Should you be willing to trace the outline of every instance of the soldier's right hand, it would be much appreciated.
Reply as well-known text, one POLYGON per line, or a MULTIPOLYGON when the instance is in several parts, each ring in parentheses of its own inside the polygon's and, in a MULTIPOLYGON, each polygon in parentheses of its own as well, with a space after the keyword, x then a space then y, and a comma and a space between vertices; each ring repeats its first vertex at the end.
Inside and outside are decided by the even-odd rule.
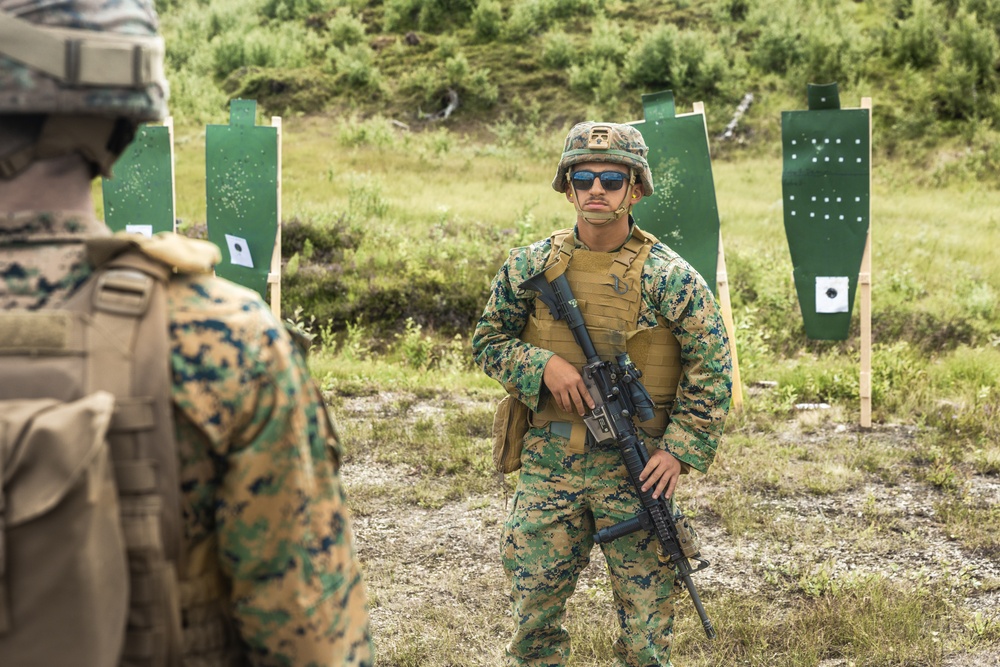
POLYGON ((559 408, 567 412, 576 412, 582 416, 586 413, 587 409, 593 409, 595 405, 594 401, 586 387, 579 371, 570 363, 557 355, 553 355, 546 364, 543 371, 543 381, 555 400, 559 408))

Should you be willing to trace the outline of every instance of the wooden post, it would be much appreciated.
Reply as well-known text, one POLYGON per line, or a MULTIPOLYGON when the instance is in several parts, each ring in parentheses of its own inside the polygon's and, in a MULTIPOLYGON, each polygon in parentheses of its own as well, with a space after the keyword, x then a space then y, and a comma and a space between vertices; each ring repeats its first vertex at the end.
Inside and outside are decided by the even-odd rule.
POLYGON ((171 183, 172 205, 172 232, 177 233, 176 184, 176 173, 175 152, 174 148, 175 144, 175 138, 173 121, 172 116, 168 116, 164 121, 164 125, 167 129, 169 146, 171 161, 171 183))
POLYGON ((872 333, 871 329, 872 309, 871 291, 872 287, 872 220, 871 211, 872 135, 872 98, 866 97, 861 99, 861 108, 868 109, 869 127, 869 200, 868 231, 858 281, 860 301, 860 361, 859 394, 861 403, 860 410, 860 427, 865 428, 872 428, 872 333))
POLYGON ((271 118, 271 125, 277 129, 277 224, 276 237, 268 280, 270 287, 270 304, 272 312, 276 318, 281 319, 281 255, 282 233, 282 118, 276 116, 271 118))
POLYGON ((737 412, 743 409, 743 390, 741 380, 737 350, 734 319, 732 313, 722 235, 720 229, 717 274, 716 281, 720 307, 729 340, 729 345, 732 362, 732 409, 737 412))
MULTIPOLYGON (((728 279, 722 236, 720 228, 716 280, 719 304, 729 340, 733 371, 732 376, 733 381, 732 390, 732 409, 737 412, 743 409, 743 393, 737 351, 735 327, 730 298, 728 279)), ((693 112, 706 117, 704 102, 693 102, 693 112)), ((708 142, 707 121, 705 125, 706 137, 708 142)))

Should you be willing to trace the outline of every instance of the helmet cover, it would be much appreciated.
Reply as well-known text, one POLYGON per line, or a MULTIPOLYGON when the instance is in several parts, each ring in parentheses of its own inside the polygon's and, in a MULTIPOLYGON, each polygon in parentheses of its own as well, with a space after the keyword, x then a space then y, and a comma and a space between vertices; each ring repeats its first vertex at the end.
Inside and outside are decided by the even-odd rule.
MULTIPOLYGON (((162 47, 143 54, 145 69, 154 73, 135 85, 102 84, 74 85, 28 65, 14 55, 5 53, 4 40, 0 40, 0 114, 82 114, 125 118, 137 123, 163 119, 166 114, 168 86, 162 75, 163 67, 162 47)), ((43 29, 56 29, 59 35, 68 34, 86 41, 88 32, 97 38, 115 38, 121 35, 127 46, 129 38, 145 43, 158 36, 158 20, 151 0, 4 0, 0 2, 0 19, 18 19, 43 29)), ((51 58, 54 54, 42 54, 51 58)))
POLYGON ((588 162, 604 162, 620 164, 634 170, 643 187, 643 194, 647 196, 653 194, 653 185, 651 173, 646 157, 648 149, 641 134, 637 128, 627 124, 607 123, 588 121, 574 126, 567 135, 563 151, 552 186, 559 193, 565 192, 567 187, 566 172, 572 165, 588 162))

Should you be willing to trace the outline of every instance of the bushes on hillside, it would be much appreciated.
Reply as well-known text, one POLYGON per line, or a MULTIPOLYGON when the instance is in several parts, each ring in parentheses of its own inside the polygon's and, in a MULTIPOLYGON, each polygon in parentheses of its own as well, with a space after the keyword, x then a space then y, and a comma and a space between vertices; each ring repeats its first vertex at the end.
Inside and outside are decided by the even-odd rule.
POLYGON ((303 19, 315 14, 331 11, 341 3, 337 0, 265 0, 261 8, 261 13, 266 17, 283 21, 291 19, 303 19))
POLYGON ((729 75, 728 63, 723 55, 714 44, 713 36, 697 31, 682 31, 672 24, 661 24, 641 37, 633 50, 626 57, 623 74, 626 81, 634 86, 649 90, 669 88, 688 96, 699 97, 711 94, 721 89, 729 75))
POLYGON ((225 91, 263 91, 262 105, 279 98, 281 104, 307 103, 309 111, 334 101, 392 114, 435 106, 450 87, 460 92, 463 114, 485 109, 517 115, 519 101, 540 93, 543 100, 559 98, 553 116, 577 115, 627 99, 635 110, 641 93, 672 88, 679 100, 705 100, 712 108, 729 107, 745 92, 761 86, 800 100, 806 83, 839 82, 845 91, 860 85, 879 96, 876 114, 890 121, 881 139, 891 145, 913 136, 954 136, 967 121, 1000 124, 1000 84, 998 80, 1000 0, 892 0, 887 8, 878 3, 840 3, 827 0, 720 0, 707 9, 696 3, 677 3, 657 14, 671 19, 655 26, 632 19, 651 3, 611 3, 604 0, 385 0, 379 4, 355 0, 172 0, 163 2, 168 71, 174 83, 174 108, 192 112, 221 106, 206 90, 222 83, 225 91), (298 85, 304 74, 319 71, 336 82, 332 90, 305 95, 298 85), (441 33, 404 40, 399 32, 441 33), (502 79, 496 75, 502 66, 513 75, 502 79), (286 94, 293 79, 296 94, 286 94))
POLYGON ((428 32, 439 32, 448 27, 460 27, 466 24, 476 6, 476 0, 384 0, 384 26, 387 31, 398 32, 417 29, 428 32))
POLYGON ((897 65, 909 65, 919 69, 930 67, 938 63, 942 47, 943 19, 939 10, 931 0, 914 0, 910 15, 900 22, 893 39, 892 47, 894 60, 897 65))
POLYGON ((498 0, 480 0, 471 15, 471 21, 474 32, 477 37, 488 41, 496 38, 500 35, 503 23, 502 8, 498 0))

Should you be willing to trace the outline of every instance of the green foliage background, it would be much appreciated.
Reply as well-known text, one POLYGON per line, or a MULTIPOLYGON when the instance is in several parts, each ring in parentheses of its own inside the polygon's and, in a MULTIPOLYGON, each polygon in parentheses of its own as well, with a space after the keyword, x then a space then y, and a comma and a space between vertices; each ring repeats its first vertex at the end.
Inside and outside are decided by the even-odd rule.
POLYGON ((682 106, 705 101, 712 135, 720 133, 746 92, 757 98, 739 132, 741 150, 774 150, 780 110, 804 107, 805 84, 838 81, 844 102, 875 95, 878 151, 929 165, 942 146, 964 153, 955 159, 983 174, 993 174, 1000 155, 993 128, 1000 117, 997 64, 999 54, 1000 0, 404 0, 156 0, 167 40, 174 115, 200 122, 217 117, 232 96, 256 98, 267 113, 286 115, 321 112, 376 114, 408 123, 420 122, 420 114, 439 110, 446 90, 456 90, 462 100, 451 126, 472 129, 504 119, 558 127, 586 116, 632 120, 641 116, 640 94, 671 88, 682 106))
MULTIPOLYGON (((572 211, 549 186, 565 129, 581 119, 639 120, 642 94, 672 88, 681 112, 705 102, 746 405, 728 421, 726 443, 696 506, 738 542, 746 537, 800 549, 801 566, 753 563, 752 572, 776 592, 774 598, 709 589, 706 600, 727 632, 712 650, 700 643, 690 614, 679 616, 679 652, 696 665, 813 665, 834 657, 869 665, 942 665, 946 651, 997 651, 1000 617, 967 609, 970 596, 995 592, 1000 583, 932 569, 901 589, 887 577, 834 577, 831 563, 809 564, 809 545, 853 544, 865 552, 890 553, 923 536, 899 528, 906 520, 873 502, 831 534, 826 518, 775 523, 771 500, 862 490, 875 477, 890 486, 909 480, 934 499, 936 521, 964 550, 991 558, 999 554, 1000 512, 980 492, 1000 475, 1000 230, 998 43, 1000 0, 383 0, 156 0, 166 38, 177 153, 178 214, 188 234, 202 234, 205 214, 204 125, 226 122, 230 98, 256 98, 262 123, 271 115, 283 116, 283 316, 314 342, 309 365, 336 411, 360 396, 398 396, 371 416, 343 410, 348 460, 423 471, 414 487, 406 478, 388 495, 382 485, 357 480, 350 493, 356 514, 381 513, 387 495, 432 510, 491 492, 487 458, 491 409, 501 389, 472 364, 469 337, 506 251, 572 224, 572 211), (780 111, 805 108, 806 83, 838 80, 844 107, 874 99, 873 246, 874 432, 849 430, 858 417, 858 325, 847 342, 813 342, 804 337, 782 225, 780 111), (755 101, 729 141, 718 138, 747 92, 755 101), (448 89, 458 92, 462 103, 447 120, 429 121, 448 89), (410 414, 417 400, 445 404, 446 419, 410 414), (802 413, 795 404, 823 402, 832 410, 802 413), (892 436, 903 427, 913 439, 892 436)), ((454 650, 471 636, 478 651, 507 633, 506 604, 492 586, 482 594, 497 610, 448 621, 447 608, 426 603, 421 613, 381 628, 379 651, 385 664, 453 665, 454 650)), ((570 620, 580 664, 613 664, 603 604, 570 620)), ((371 570, 373 603, 387 620, 401 599, 390 568, 371 570)))
POLYGON ((228 100, 237 96, 257 98, 263 123, 271 113, 284 116, 284 305, 327 333, 328 348, 384 352, 408 340, 433 339, 418 365, 427 368, 446 356, 432 352, 471 334, 496 269, 512 246, 524 244, 572 222, 548 186, 555 153, 567 126, 586 117, 622 121, 641 118, 641 94, 671 88, 682 111, 698 100, 706 104, 744 381, 775 378, 786 389, 778 404, 856 399, 856 338, 841 344, 810 341, 804 337, 782 236, 780 218, 780 110, 803 108, 807 82, 839 81, 844 106, 856 106, 863 95, 874 98, 875 250, 875 400, 882 418, 906 414, 942 424, 963 419, 937 404, 946 395, 971 414, 972 441, 995 433, 996 376, 956 376, 955 366, 998 368, 1000 269, 991 250, 999 240, 996 193, 998 158, 1000 0, 735 0, 654 2, 641 0, 157 0, 167 44, 172 112, 178 125, 179 216, 196 229, 204 214, 202 159, 204 123, 224 122, 228 100), (756 100, 730 140, 716 138, 748 91, 756 100), (461 106, 443 122, 425 119, 449 89, 459 92, 461 106))

